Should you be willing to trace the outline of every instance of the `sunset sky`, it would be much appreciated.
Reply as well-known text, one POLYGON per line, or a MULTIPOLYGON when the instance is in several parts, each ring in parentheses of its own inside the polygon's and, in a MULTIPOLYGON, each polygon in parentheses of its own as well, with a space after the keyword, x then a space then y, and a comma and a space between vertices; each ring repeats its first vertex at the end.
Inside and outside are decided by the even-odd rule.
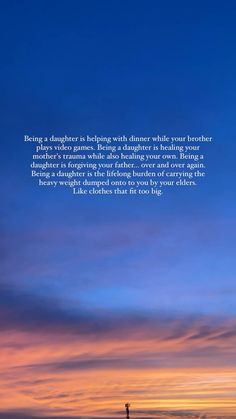
POLYGON ((234 1, 94 0, 2 0, 1 5, 2 56, 1 131, 1 175, 2 179, 0 313, 0 419, 59 418, 124 418, 124 402, 131 402, 131 419, 152 417, 158 419, 236 417, 236 376, 235 185, 236 27, 236 5, 234 1), (214 138, 213 144, 206 148, 207 178, 198 188, 167 191, 163 197, 74 197, 69 190, 41 190, 30 176, 31 146, 23 141, 23 135, 52 136, 89 134, 95 135, 208 135, 214 138))

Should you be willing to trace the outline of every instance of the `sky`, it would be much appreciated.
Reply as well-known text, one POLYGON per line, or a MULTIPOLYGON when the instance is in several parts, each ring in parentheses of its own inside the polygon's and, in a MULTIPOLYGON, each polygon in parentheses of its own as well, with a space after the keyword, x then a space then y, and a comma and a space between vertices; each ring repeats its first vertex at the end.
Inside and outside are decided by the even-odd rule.
POLYGON ((1 7, 1 155, 1 229, 0 326, 0 419, 85 418, 125 417, 124 402, 131 402, 131 418, 179 419, 236 417, 236 360, 235 355, 236 333, 235 232, 235 100, 236 82, 235 28, 236 2, 209 1, 113 0, 34 0, 1 0, 1 7), (77 197, 64 190, 48 190, 37 187, 29 172, 32 148, 23 142, 24 135, 46 136, 83 135, 157 135, 205 135, 214 137, 213 145, 206 147, 207 178, 197 189, 168 191, 163 197, 77 197))

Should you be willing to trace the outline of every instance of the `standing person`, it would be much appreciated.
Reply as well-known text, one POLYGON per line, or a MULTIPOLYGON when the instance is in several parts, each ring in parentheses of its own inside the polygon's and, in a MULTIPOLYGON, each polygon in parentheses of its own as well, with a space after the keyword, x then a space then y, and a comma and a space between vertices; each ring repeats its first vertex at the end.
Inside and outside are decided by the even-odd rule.
POLYGON ((129 419, 129 411, 130 403, 126 403, 125 405, 126 411, 126 418, 129 419))

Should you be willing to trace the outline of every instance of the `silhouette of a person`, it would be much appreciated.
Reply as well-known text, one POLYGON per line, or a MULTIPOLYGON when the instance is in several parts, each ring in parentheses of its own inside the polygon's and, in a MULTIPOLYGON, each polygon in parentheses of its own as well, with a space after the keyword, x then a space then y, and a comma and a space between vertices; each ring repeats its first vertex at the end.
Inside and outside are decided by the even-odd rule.
POLYGON ((126 403, 125 405, 126 411, 126 418, 129 419, 129 411, 130 403, 126 403))

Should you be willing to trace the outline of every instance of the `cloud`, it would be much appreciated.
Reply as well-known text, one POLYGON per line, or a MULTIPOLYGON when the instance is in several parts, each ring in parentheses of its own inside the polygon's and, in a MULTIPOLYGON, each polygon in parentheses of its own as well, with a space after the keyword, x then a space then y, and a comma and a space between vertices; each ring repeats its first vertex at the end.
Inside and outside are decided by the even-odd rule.
POLYGON ((57 300, 48 298, 42 298, 35 295, 24 293, 19 290, 5 287, 1 287, 0 298, 0 311, 1 315, 0 322, 0 330, 16 329, 32 331, 39 330, 43 332, 49 332, 55 334, 68 334, 91 335, 103 335, 109 333, 120 333, 124 334, 128 331, 133 329, 136 330, 143 324, 147 322, 147 317, 141 314, 134 315, 129 315, 127 319, 126 314, 121 315, 117 313, 106 312, 102 313, 93 312, 81 307, 75 311, 71 311, 61 307, 57 300), (126 318, 127 322, 124 321, 126 318))
MULTIPOLYGON (((7 410, 11 409, 13 397, 15 407, 21 409, 32 408, 33 415, 43 409, 43 416, 54 415, 59 411, 62 416, 65 409, 69 409, 64 417, 80 415, 92 417, 98 414, 106 416, 105 404, 108 403, 107 411, 111 412, 127 398, 140 402, 140 408, 147 403, 140 415, 152 415, 149 403, 157 407, 164 412, 167 407, 171 410, 178 407, 181 412, 185 406, 189 406, 189 410, 214 405, 218 399, 222 409, 229 405, 228 400, 234 399, 234 389, 236 376, 235 353, 236 335, 236 318, 218 318, 211 316, 185 316, 172 313, 145 313, 133 311, 124 312, 88 310, 83 307, 73 310, 61 306, 57 300, 24 293, 20 290, 2 286, 0 296, 0 338, 1 342, 0 371, 0 395, 2 402, 1 408, 7 410)), ((164 413, 156 413, 155 418, 164 417, 164 413)), ((168 413, 167 419, 176 417, 168 413)))
MULTIPOLYGON (((34 294, 26 293, 16 288, 0 286, 0 331, 11 330, 26 331, 34 333, 49 334, 55 336, 74 336, 81 337, 86 336, 111 339, 120 338, 126 341, 133 340, 151 339, 155 342, 165 342, 168 347, 172 347, 174 343, 182 343, 187 347, 197 347, 202 344, 213 347, 214 343, 218 348, 235 343, 236 337, 236 318, 230 317, 221 318, 212 316, 194 315, 184 316, 173 312, 168 314, 160 312, 150 313, 131 311, 122 312, 109 310, 94 310, 79 306, 73 310, 63 307, 58 300, 51 298, 43 298, 34 294)), ((18 341, 13 345, 20 345, 18 341)))

